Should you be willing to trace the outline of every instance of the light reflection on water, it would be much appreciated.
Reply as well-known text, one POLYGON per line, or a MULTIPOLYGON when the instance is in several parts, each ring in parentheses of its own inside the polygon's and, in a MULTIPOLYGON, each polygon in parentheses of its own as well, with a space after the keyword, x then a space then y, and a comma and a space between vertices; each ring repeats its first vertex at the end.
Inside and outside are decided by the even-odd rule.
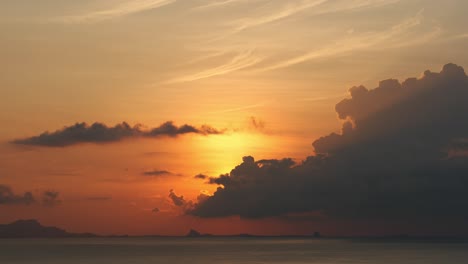
POLYGON ((302 263, 333 264, 340 263, 378 264, 383 263, 387 264, 409 263, 413 264, 458 263, 465 263, 468 259, 468 243, 433 242, 369 240, 307 239, 255 238, 202 238, 198 239, 180 238, 82 238, 80 239, 0 239, 0 263, 4 264, 35 263, 43 264, 82 263, 90 264, 113 263, 117 264, 164 263, 170 264, 175 263, 223 263, 227 264, 246 263, 293 263, 297 264, 302 263))

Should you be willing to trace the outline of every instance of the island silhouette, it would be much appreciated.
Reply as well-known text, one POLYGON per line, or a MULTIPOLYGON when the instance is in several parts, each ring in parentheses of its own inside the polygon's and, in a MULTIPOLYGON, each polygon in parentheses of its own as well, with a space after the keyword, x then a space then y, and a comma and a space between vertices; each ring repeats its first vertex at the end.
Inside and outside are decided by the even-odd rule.
POLYGON ((45 226, 35 219, 28 219, 26 220, 18 220, 8 224, 0 224, 0 239, 17 238, 97 238, 101 237, 114 238, 139 237, 160 237, 199 238, 206 238, 215 237, 227 238, 231 237, 246 238, 282 238, 315 239, 334 239, 338 238, 343 239, 371 239, 412 240, 448 240, 460 240, 467 241, 468 237, 440 236, 412 236, 405 234, 386 236, 328 236, 324 237, 320 232, 313 232, 312 234, 300 235, 257 235, 242 233, 244 234, 224 235, 217 235, 206 233, 202 233, 192 228, 186 234, 181 236, 159 235, 143 235, 139 236, 119 235, 99 235, 91 233, 72 233, 60 228, 52 226, 45 226))
POLYGON ((41 225, 37 220, 33 219, 29 219, 27 220, 18 220, 9 224, 0 224, 0 238, 54 238, 77 237, 97 237, 97 235, 89 233, 70 233, 62 229, 55 227, 49 227, 41 225))

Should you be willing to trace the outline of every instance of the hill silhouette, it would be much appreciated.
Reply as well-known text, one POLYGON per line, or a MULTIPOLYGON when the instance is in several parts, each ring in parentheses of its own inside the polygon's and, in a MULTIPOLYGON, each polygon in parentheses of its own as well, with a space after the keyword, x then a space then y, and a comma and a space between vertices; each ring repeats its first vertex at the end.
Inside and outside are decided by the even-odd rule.
POLYGON ((96 235, 88 233, 78 234, 74 233, 70 233, 62 229, 55 227, 47 227, 40 224, 37 220, 33 219, 26 220, 20 220, 13 222, 9 224, 0 224, 0 238, 53 238, 76 237, 95 237, 96 235))

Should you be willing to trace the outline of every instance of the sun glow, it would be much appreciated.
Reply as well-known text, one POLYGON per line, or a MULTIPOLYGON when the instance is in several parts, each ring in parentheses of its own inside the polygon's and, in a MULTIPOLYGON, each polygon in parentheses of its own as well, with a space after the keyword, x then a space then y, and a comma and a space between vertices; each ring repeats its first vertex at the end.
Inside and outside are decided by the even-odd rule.
POLYGON ((205 137, 198 141, 197 149, 200 149, 200 158, 209 160, 211 170, 207 172, 216 175, 227 173, 242 161, 242 156, 263 156, 268 155, 270 149, 274 148, 274 144, 270 137, 257 133, 237 133, 235 134, 228 134, 206 137, 205 137))

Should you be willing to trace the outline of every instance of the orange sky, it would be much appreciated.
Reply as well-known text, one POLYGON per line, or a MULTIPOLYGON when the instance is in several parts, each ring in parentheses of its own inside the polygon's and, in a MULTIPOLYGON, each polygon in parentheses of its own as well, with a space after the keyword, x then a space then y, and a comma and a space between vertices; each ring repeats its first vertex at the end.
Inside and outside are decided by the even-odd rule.
POLYGON ((0 223, 26 218, 36 218, 48 225, 56 225, 75 232, 93 232, 103 234, 185 234, 191 227, 212 233, 307 234, 318 230, 332 234, 379 231, 385 233, 385 224, 376 223, 374 227, 358 223, 291 221, 282 218, 252 219, 227 218, 205 219, 186 215, 168 196, 172 189, 176 195, 195 201, 200 194, 212 195, 218 186, 193 178, 199 173, 214 177, 226 173, 242 162, 242 157, 251 155, 258 160, 289 157, 298 162, 314 154, 313 141, 332 132, 340 132, 342 121, 337 118, 335 104, 348 96, 348 87, 362 84, 374 89, 382 79, 418 76, 426 69, 439 70, 447 61, 468 67, 466 0, 433 1, 361 0, 345 1, 309 0, 279 1, 154 0, 148 1, 104 0, 94 1, 25 0, 0 2, 0 64, 0 121, 4 124, 0 132, 0 185, 10 186, 15 195, 30 191, 37 197, 48 190, 60 192, 55 205, 46 207, 40 202, 29 205, 0 205, 0 223), (63 147, 49 147, 11 144, 13 140, 36 136, 46 131, 52 132, 79 122, 98 122, 113 126, 124 121, 131 125, 142 124, 145 131, 157 127, 168 120, 179 126, 187 124, 198 128, 205 124, 224 132, 218 135, 187 134, 175 137, 131 138, 103 144, 86 143, 63 147), (143 175, 151 171, 168 171, 166 175, 143 175))

